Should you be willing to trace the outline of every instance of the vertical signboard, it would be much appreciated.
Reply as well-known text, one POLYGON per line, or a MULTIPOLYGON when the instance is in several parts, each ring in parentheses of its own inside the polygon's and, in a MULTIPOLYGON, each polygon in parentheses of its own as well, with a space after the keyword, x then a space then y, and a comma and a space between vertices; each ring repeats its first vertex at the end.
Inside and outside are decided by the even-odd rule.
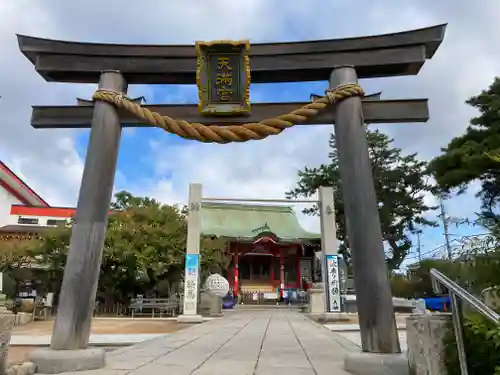
POLYGON ((199 254, 186 254, 185 277, 185 285, 184 306, 184 310, 183 314, 192 315, 197 314, 196 308, 197 304, 198 291, 199 271, 199 254))
POLYGON ((341 298, 340 283, 339 260, 339 255, 326 255, 326 263, 325 267, 326 273, 324 280, 327 292, 326 299, 328 312, 341 312, 341 298))

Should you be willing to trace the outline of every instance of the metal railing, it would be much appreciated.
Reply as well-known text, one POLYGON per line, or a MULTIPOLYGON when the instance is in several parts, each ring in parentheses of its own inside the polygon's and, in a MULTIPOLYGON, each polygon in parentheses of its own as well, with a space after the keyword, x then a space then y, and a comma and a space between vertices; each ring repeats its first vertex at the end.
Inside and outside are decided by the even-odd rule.
MULTIPOLYGON (((277 292, 251 291, 241 291, 239 295, 239 300, 245 304, 275 304, 281 301, 277 292)), ((293 291, 289 291, 286 295, 286 298, 281 302, 282 304, 299 305, 305 305, 309 303, 309 294, 304 291, 297 290, 293 291)))
POLYGON ((431 269, 430 274, 433 287, 435 293, 443 293, 441 286, 444 286, 448 291, 450 298, 452 317, 461 372, 462 375, 468 375, 468 369, 463 334, 463 325, 462 302, 464 302, 495 324, 500 325, 500 315, 491 309, 480 300, 468 292, 456 283, 436 269, 431 269))

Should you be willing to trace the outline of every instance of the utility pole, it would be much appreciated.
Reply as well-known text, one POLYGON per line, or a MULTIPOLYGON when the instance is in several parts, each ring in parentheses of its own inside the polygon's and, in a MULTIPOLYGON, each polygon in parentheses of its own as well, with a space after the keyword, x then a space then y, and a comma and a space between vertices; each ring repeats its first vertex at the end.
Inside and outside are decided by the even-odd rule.
POLYGON ((418 231, 417 234, 417 245, 418 257, 420 263, 422 260, 421 248, 420 235, 420 231, 418 231))
POLYGON ((445 244, 448 256, 448 260, 452 263, 452 251, 449 239, 448 216, 447 218, 444 205, 444 201, 442 195, 440 195, 440 207, 441 213, 439 216, 441 217, 443 225, 445 241, 445 244))

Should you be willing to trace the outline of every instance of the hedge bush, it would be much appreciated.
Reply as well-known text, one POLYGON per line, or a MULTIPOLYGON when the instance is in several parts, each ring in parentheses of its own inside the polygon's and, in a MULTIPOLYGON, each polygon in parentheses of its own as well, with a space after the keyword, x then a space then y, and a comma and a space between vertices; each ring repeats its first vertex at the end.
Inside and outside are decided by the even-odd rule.
MULTIPOLYGON (((464 316, 463 332, 468 369, 470 375, 500 375, 500 328, 488 320, 478 313, 469 313, 464 316)), ((452 324, 450 323, 449 329, 444 339, 445 351, 445 363, 448 375, 461 375, 457 348, 452 324)))

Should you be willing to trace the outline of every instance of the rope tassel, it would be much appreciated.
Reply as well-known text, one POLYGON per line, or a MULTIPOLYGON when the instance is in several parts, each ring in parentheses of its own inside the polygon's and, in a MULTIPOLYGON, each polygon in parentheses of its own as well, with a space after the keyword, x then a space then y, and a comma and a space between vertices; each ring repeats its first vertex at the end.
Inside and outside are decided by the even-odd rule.
POLYGON ((334 105, 350 97, 364 97, 364 90, 358 84, 346 84, 325 91, 325 96, 319 97, 302 107, 287 114, 283 114, 271 119, 265 119, 257 123, 247 123, 239 125, 222 126, 218 125, 206 125, 199 123, 190 123, 184 120, 176 120, 166 116, 162 116, 130 100, 125 94, 103 89, 97 90, 93 96, 93 101, 103 101, 125 110, 149 124, 186 139, 195 140, 206 143, 216 143, 223 144, 235 142, 246 142, 252 140, 260 140, 272 135, 277 135, 285 130, 316 116, 321 111, 330 105, 334 105))

